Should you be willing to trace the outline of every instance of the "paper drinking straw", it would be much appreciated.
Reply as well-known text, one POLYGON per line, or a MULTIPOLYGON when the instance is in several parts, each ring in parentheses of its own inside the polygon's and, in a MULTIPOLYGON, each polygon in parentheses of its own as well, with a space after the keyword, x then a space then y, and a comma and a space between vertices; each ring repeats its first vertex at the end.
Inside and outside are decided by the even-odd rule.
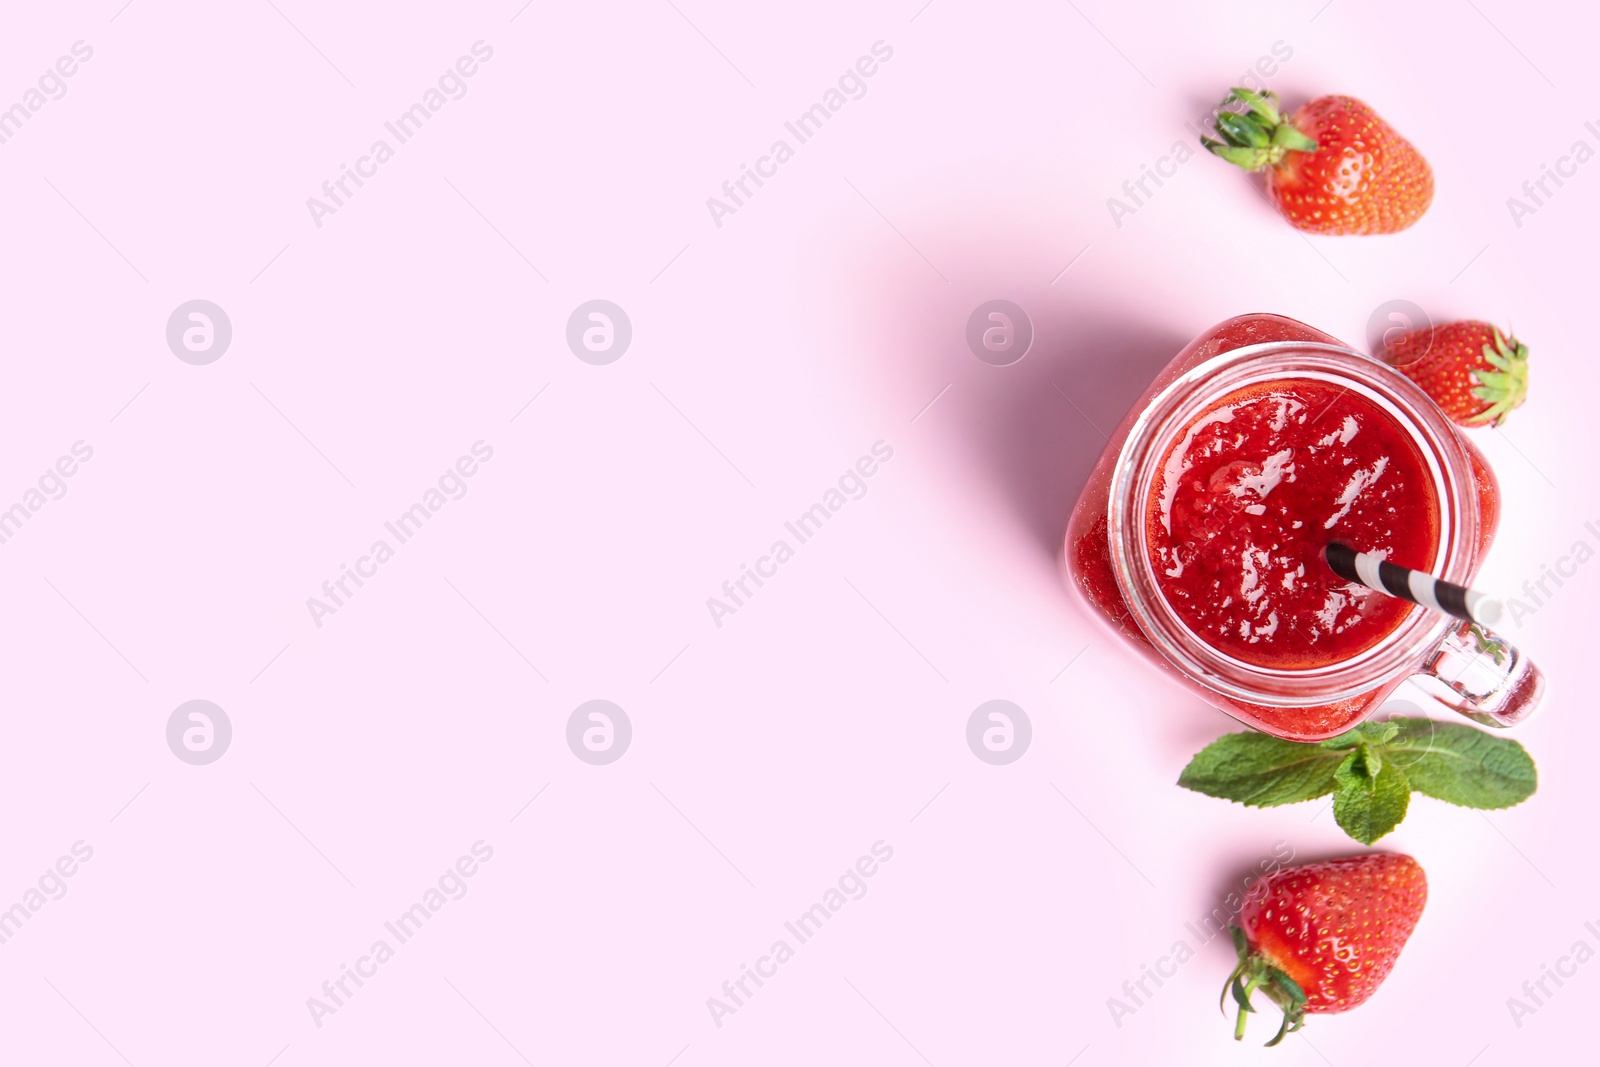
POLYGON ((1499 619, 1502 611, 1499 601, 1464 587, 1445 581, 1425 572, 1406 568, 1340 544, 1328 544, 1324 553, 1329 567, 1340 577, 1377 591, 1484 626, 1493 626, 1499 619))

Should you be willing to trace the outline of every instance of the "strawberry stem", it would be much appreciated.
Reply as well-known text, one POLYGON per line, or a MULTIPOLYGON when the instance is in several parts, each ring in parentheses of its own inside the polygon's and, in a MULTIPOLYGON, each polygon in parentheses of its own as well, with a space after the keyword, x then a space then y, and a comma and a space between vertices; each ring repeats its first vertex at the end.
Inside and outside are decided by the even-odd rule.
POLYGON ((1234 1035, 1236 1041, 1242 1041, 1246 1027, 1247 1013, 1253 1013, 1255 1009, 1249 1004, 1249 997, 1259 986, 1265 977, 1264 973, 1255 973, 1251 978, 1248 984, 1241 989, 1239 985, 1239 980, 1235 979, 1236 998, 1240 1006, 1235 1026, 1234 1035))
POLYGON ((1259 990, 1283 1010, 1283 1018, 1277 1033, 1267 1044, 1268 1048, 1279 1044, 1286 1035, 1304 1026, 1306 994, 1295 980, 1253 950, 1242 930, 1234 926, 1231 931, 1240 960, 1224 987, 1222 1005, 1231 991, 1238 1006, 1234 1035, 1236 1041, 1242 1041, 1249 1014, 1256 1011, 1250 1001, 1251 995, 1259 990))
POLYGON ((1291 151, 1311 152, 1318 149, 1317 142, 1298 129, 1278 108, 1276 95, 1271 92, 1258 93, 1247 88, 1233 87, 1223 102, 1223 107, 1236 102, 1244 105, 1246 110, 1242 112, 1224 110, 1217 114, 1216 127, 1220 140, 1202 137, 1201 144, 1218 157, 1252 172, 1276 165, 1291 151))

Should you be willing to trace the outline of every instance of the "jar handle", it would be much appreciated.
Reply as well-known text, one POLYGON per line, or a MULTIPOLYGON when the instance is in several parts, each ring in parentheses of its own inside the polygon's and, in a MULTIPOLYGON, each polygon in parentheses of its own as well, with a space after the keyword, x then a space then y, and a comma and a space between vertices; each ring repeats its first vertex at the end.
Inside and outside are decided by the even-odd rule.
POLYGON ((1423 672, 1437 680, 1461 700, 1456 702, 1440 696, 1441 702, 1484 726, 1498 729, 1516 725, 1533 712, 1544 694, 1545 682, 1543 674, 1530 659, 1498 634, 1479 624, 1464 622, 1451 629, 1422 665, 1423 672))

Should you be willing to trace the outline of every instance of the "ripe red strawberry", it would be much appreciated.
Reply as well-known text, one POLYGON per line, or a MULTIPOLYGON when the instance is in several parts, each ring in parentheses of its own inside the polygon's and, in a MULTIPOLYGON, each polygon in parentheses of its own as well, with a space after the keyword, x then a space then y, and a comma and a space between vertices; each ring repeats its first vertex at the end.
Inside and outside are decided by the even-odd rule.
POLYGON ((1251 996, 1258 988, 1284 1010, 1284 1020, 1270 1046, 1303 1025, 1305 1014, 1343 1012, 1366 1001, 1388 975, 1421 914, 1428 895, 1425 874, 1413 858, 1401 854, 1369 853, 1357 856, 1279 870, 1258 883, 1250 893, 1233 932, 1240 959, 1229 984, 1240 1009, 1234 1037, 1242 1039, 1251 996))
POLYGON ((1421 327, 1385 338, 1380 358, 1419 384, 1451 419, 1463 426, 1499 425, 1510 411, 1524 402, 1528 388, 1528 348, 1515 339, 1506 337, 1493 324, 1477 321, 1460 321, 1437 326, 1421 327))
POLYGON ((1234 87, 1224 105, 1236 100, 1246 105, 1247 112, 1221 111, 1216 121, 1221 141, 1202 137, 1204 146, 1220 157, 1253 172, 1269 168, 1267 187, 1281 214, 1299 230, 1324 235, 1394 233, 1413 225, 1430 206, 1434 187, 1431 169, 1419 152, 1363 102, 1348 96, 1323 96, 1303 106, 1289 119, 1279 111, 1275 94, 1234 87))

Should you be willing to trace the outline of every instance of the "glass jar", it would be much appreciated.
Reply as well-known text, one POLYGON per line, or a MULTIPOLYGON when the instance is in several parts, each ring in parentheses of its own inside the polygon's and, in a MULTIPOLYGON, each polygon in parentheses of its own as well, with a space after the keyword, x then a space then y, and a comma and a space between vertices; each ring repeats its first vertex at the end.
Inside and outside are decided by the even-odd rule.
POLYGON ((1311 669, 1277 669, 1250 663, 1224 653, 1190 631, 1161 593, 1145 534, 1146 505, 1163 459, 1186 427, 1222 397, 1240 388, 1282 379, 1316 379, 1337 385, 1382 408, 1411 439, 1426 461, 1439 509, 1439 540, 1430 572, 1460 585, 1470 584, 1492 540, 1499 513, 1498 487, 1485 460, 1419 387, 1398 372, 1321 332, 1282 316, 1259 314, 1230 319, 1197 337, 1163 370, 1118 426, 1091 474, 1069 522, 1063 553, 1068 579, 1118 634, 1202 698, 1256 729, 1296 741, 1314 741, 1340 734, 1366 718, 1408 677, 1425 674, 1442 682, 1449 695, 1437 699, 1487 726, 1506 727, 1530 714, 1543 692, 1542 674, 1519 651, 1487 629, 1414 606, 1383 639, 1346 659, 1311 669))

